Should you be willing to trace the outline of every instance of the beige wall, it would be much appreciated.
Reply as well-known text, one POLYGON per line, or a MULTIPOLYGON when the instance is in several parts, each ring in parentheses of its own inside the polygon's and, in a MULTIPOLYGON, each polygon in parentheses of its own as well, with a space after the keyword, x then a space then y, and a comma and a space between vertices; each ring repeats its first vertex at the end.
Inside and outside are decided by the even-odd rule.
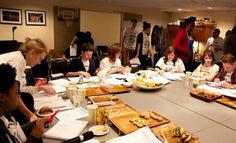
MULTIPOLYGON (((108 3, 96 2, 93 0, 42 0, 38 1, 26 0, 0 0, 0 7, 23 9, 22 13, 23 23, 22 25, 17 25, 18 28, 15 32, 15 39, 19 41, 24 41, 25 37, 37 38, 38 37, 42 39, 47 44, 49 48, 54 49, 54 33, 53 10, 53 6, 58 6, 76 8, 80 8, 86 10, 105 11, 114 13, 120 12, 124 12, 135 13, 143 15, 143 19, 149 22, 151 22, 152 26, 156 24, 165 26, 168 22, 168 13, 159 12, 155 10, 149 9, 132 8, 112 5, 108 3), (38 10, 42 10, 46 11, 46 26, 25 26, 25 16, 24 11, 25 9, 38 10)), ((13 25, 6 25, 0 24, 0 40, 7 40, 12 39, 12 31, 11 29, 13 25)))
POLYGON ((117 13, 99 12, 95 11, 81 10, 80 13, 80 30, 83 31, 90 31, 94 40, 94 44, 97 45, 110 45, 114 43, 119 43, 120 41, 121 21, 121 14, 117 13))
MULTIPOLYGON (((15 0, 1 0, 0 3, 1 7, 8 8, 13 8, 22 9, 22 25, 17 25, 16 24, 17 28, 15 32, 15 40, 22 41, 24 41, 25 37, 36 38, 41 38, 46 44, 49 48, 53 48, 54 47, 53 36, 53 14, 51 5, 44 4, 44 3, 40 1, 36 1, 22 0, 21 1, 15 0), (25 23, 25 11, 23 10, 37 10, 46 11, 46 26, 26 26, 25 23)), ((0 24, 0 40, 11 40, 12 38, 12 27, 15 25, 4 24, 0 24)))

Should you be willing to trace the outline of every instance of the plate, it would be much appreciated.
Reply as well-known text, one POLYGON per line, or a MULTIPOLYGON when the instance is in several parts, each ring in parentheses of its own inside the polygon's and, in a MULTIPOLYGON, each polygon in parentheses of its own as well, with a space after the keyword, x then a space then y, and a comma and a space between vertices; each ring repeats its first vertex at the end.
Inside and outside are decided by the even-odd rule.
POLYGON ((141 89, 148 90, 155 90, 163 87, 164 85, 164 84, 157 86, 150 87, 146 86, 139 82, 138 81, 134 81, 133 85, 134 85, 139 88, 141 89))
POLYGON ((52 113, 43 115, 41 114, 39 114, 39 109, 36 113, 37 116, 42 117, 47 117, 52 115, 55 113, 54 109, 52 113))
POLYGON ((109 128, 107 126, 101 125, 97 125, 92 127, 88 130, 91 131, 95 134, 93 135, 100 136, 105 135, 109 132, 109 128))

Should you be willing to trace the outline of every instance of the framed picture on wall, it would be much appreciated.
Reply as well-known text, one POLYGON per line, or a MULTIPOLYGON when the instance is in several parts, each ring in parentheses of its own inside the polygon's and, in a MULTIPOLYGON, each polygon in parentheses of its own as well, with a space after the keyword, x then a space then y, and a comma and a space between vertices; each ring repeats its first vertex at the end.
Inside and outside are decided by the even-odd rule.
POLYGON ((25 13, 26 25, 37 26, 46 26, 46 12, 44 11, 28 10, 25 10, 25 13))
POLYGON ((19 9, 2 8, 1 8, 0 9, 0 23, 3 24, 16 24, 21 25, 22 23, 22 11, 19 9))

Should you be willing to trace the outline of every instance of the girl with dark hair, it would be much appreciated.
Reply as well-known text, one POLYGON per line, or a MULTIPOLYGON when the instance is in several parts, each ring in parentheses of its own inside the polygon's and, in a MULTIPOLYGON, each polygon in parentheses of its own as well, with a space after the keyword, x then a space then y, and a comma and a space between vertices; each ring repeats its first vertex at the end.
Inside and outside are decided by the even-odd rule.
POLYGON ((93 54, 93 50, 94 50, 92 45, 88 44, 81 47, 82 51, 81 56, 78 58, 72 60, 68 67, 68 73, 66 75, 67 77, 80 76, 80 75, 85 77, 88 78, 91 76, 93 76, 95 73, 95 66, 94 62, 91 58, 93 54))
POLYGON ((17 107, 20 102, 19 93, 19 84, 20 83, 15 80, 16 76, 16 69, 11 66, 8 64, 1 64, 0 67, 0 142, 3 143, 21 143, 25 142, 29 143, 42 142, 41 137, 43 135, 44 131, 44 124, 47 120, 45 119, 38 120, 30 123, 25 124, 21 129, 21 127, 18 122, 13 118, 9 112, 17 108, 17 107), (25 134, 25 133, 29 133, 30 134, 25 134))
POLYGON ((156 67, 160 69, 161 70, 165 71, 169 72, 167 71, 176 72, 183 72, 185 71, 185 67, 181 59, 177 58, 177 56, 175 54, 174 48, 172 47, 170 47, 166 50, 165 55, 165 56, 159 59, 160 60, 156 63, 156 67))
POLYGON ((138 57, 140 61, 142 69, 146 69, 148 65, 148 54, 150 46, 150 42, 149 38, 151 26, 151 24, 146 22, 145 20, 143 23, 143 31, 138 34, 136 42, 137 42, 136 45, 136 57, 138 57))
POLYGON ((217 74, 219 70, 219 66, 216 64, 214 64, 214 62, 215 60, 213 51, 209 50, 205 50, 207 51, 204 51, 202 58, 202 62, 194 71, 192 75, 195 76, 203 78, 207 80, 208 81, 212 81, 213 79, 217 74))

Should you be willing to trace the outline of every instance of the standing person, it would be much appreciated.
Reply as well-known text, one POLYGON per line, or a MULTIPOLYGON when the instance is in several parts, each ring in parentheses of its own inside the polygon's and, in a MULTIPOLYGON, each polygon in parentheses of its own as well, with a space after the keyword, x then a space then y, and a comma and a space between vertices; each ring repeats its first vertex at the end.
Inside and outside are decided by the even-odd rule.
MULTIPOLYGON (((20 83, 20 91, 32 94, 32 95, 42 90, 43 91, 49 94, 55 94, 55 90, 51 87, 46 85, 34 86, 26 86, 26 76, 24 72, 27 65, 28 66, 32 67, 40 63, 42 59, 46 56, 47 52, 47 48, 45 44, 39 39, 32 39, 28 38, 25 43, 21 44, 20 49, 20 51, 16 51, 7 53, 0 55, 0 63, 7 63, 16 68, 16 73, 17 71, 16 77, 16 81, 17 79, 20 83)), ((18 108, 16 108, 20 111, 19 114, 21 113, 25 115, 26 116, 28 120, 32 121, 37 119, 37 117, 31 112, 35 112, 34 111, 30 111, 25 105, 26 104, 30 104, 28 100, 24 100, 25 104, 23 102, 20 97, 20 102, 18 108)), ((22 96, 26 96, 26 94, 22 93, 19 94, 22 96)), ((15 117, 19 122, 22 118, 18 120, 16 116, 15 117)))
POLYGON ((78 44, 77 46, 78 40, 75 40, 73 44, 69 46, 71 47, 67 48, 62 57, 62 58, 68 62, 70 62, 72 59, 81 56, 78 54, 81 54, 77 51, 79 51, 78 48, 78 44))
POLYGON ((120 57, 121 52, 121 48, 119 44, 115 44, 111 45, 108 49, 108 57, 105 57, 100 63, 100 70, 98 74, 99 75, 104 75, 116 73, 122 73, 124 72, 124 68, 121 64, 121 61, 119 57, 120 57))
POLYGON ((153 28, 151 36, 151 41, 152 49, 154 49, 153 53, 154 55, 154 60, 153 60, 154 62, 159 60, 161 57, 161 48, 162 38, 161 40, 162 33, 161 28, 157 25, 156 24, 153 28))
POLYGON ((22 128, 19 124, 17 120, 16 120, 10 115, 9 111, 15 110, 20 102, 19 93, 19 84, 20 83, 15 80, 16 76, 16 72, 15 68, 14 68, 8 64, 0 64, 0 142, 3 143, 22 143, 24 142, 29 143, 42 142, 41 136, 43 135, 44 131, 44 124, 46 121, 46 119, 37 120, 37 121, 25 124, 22 128))
POLYGON ((131 27, 128 27, 124 30, 122 40, 122 46, 124 54, 123 57, 124 55, 123 59, 124 63, 125 66, 129 65, 129 60, 133 58, 134 58, 135 54, 135 48, 137 36, 138 33, 136 29, 135 29, 137 25, 137 20, 135 19, 131 19, 131 27))
POLYGON ((195 19, 195 17, 191 17, 187 19, 186 19, 184 23, 185 24, 185 28, 182 28, 177 34, 174 40, 174 47, 178 58, 179 57, 184 63, 187 71, 191 70, 190 69, 190 67, 188 63, 188 62, 192 60, 191 57, 191 51, 189 49, 189 45, 188 32, 193 30, 195 26, 196 17, 195 19))
POLYGON ((232 30, 232 33, 225 38, 224 45, 224 54, 228 54, 228 53, 232 54, 235 58, 236 56, 236 26, 234 26, 232 30))
POLYGON ((207 80, 208 81, 212 81, 213 79, 217 74, 219 70, 219 66, 216 64, 214 64, 214 62, 215 60, 213 51, 209 50, 205 50, 207 51, 204 51, 202 58, 202 63, 196 68, 192 74, 194 76, 201 77, 207 80))
POLYGON ((222 38, 218 35, 220 35, 220 30, 217 28, 216 28, 213 30, 212 37, 210 37, 207 41, 206 45, 206 49, 212 50, 214 54, 216 64, 217 64, 221 67, 222 67, 221 64, 221 58, 223 54, 223 48, 224 42, 223 38, 222 38))
POLYGON ((150 32, 151 24, 146 22, 145 20, 143 23, 143 31, 139 33, 137 38, 136 45, 136 56, 134 57, 138 57, 140 61, 141 65, 141 68, 144 70, 146 70, 148 65, 148 54, 150 46, 150 42, 149 38, 150 32))

